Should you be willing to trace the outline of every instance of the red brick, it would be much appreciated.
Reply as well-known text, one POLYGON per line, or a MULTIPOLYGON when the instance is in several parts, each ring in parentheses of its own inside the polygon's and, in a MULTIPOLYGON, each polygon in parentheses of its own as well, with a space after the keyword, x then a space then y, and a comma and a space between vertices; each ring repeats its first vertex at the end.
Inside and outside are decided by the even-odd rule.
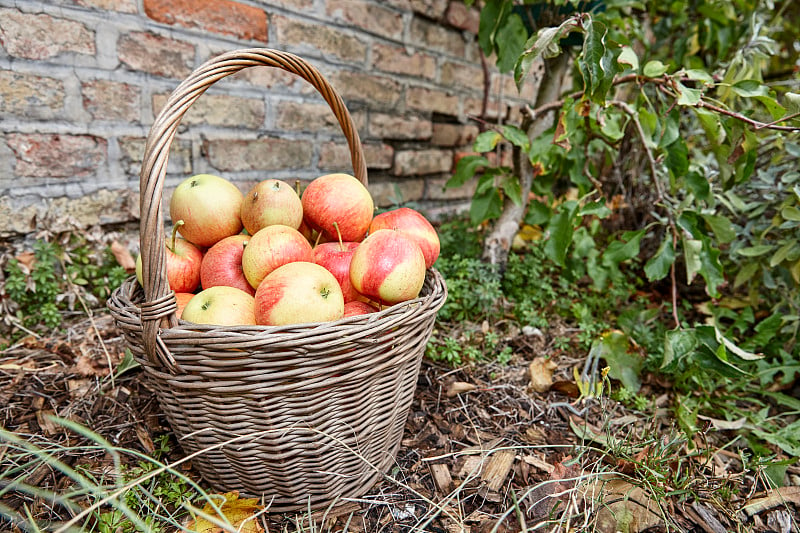
POLYGON ((432 126, 431 121, 414 116, 401 116, 394 114, 371 113, 369 120, 369 136, 373 138, 404 140, 425 140, 430 138, 432 133, 432 126))
POLYGON ((35 60, 47 59, 68 52, 91 55, 95 54, 95 33, 78 22, 65 19, 55 18, 46 14, 35 14, 23 13, 15 9, 2 8, 0 12, 0 41, 11 56, 35 60))
POLYGON ((479 30, 480 10, 474 7, 469 7, 461 0, 454 0, 449 2, 445 15, 445 21, 449 24, 461 30, 467 31, 473 34, 477 35, 479 30))
MULTIPOLYGON (((138 176, 141 169, 146 141, 145 137, 119 137, 118 142, 121 155, 120 162, 124 170, 129 174, 138 176)), ((180 174, 187 175, 192 173, 192 164, 191 141, 179 139, 175 137, 170 146, 170 154, 167 166, 167 174, 180 174)))
POLYGON ((207 140, 204 144, 204 149, 212 166, 222 171, 302 169, 310 167, 313 147, 311 142, 307 141, 278 139, 273 138, 264 138, 253 140, 225 139, 207 140))
POLYGON ((127 13, 137 13, 138 11, 136 0, 74 0, 75 4, 80 6, 94 8, 106 11, 115 11, 127 13))
POLYGON ((322 53, 347 61, 360 63, 365 61, 367 47, 362 41, 351 35, 342 32, 334 28, 315 23, 310 23, 277 15, 272 17, 272 21, 278 41, 283 46, 295 46, 307 48, 315 54, 322 53))
POLYGON ((373 58, 372 63, 373 67, 381 71, 407 75, 431 79, 435 76, 436 70, 436 59, 431 55, 421 52, 408 53, 405 47, 399 46, 387 45, 376 43, 373 47, 373 58))
MULTIPOLYGON (((283 131, 306 131, 336 133, 341 132, 341 128, 331 108, 325 103, 315 103, 291 101, 283 101, 274 103, 277 110, 276 128, 283 131)), ((364 129, 364 113, 354 112, 351 116, 358 132, 364 129)))
POLYGON ((123 120, 131 122, 140 122, 140 88, 124 83, 105 80, 93 80, 82 83, 81 91, 83 100, 83 107, 96 120, 123 120))
POLYGON ((194 29, 206 30, 215 33, 229 35, 245 40, 255 40, 267 43, 268 38, 266 13, 261 9, 230 0, 144 0, 144 9, 147 16, 158 22, 194 29))
POLYGON ((444 178, 428 178, 425 199, 430 200, 454 200, 467 198, 471 198, 474 194, 477 183, 477 179, 470 180, 460 187, 454 188, 449 188, 445 189, 445 185, 450 177, 444 178))
POLYGON ((120 37, 117 46, 118 55, 121 62, 132 70, 143 71, 154 75, 180 79, 185 77, 191 72, 195 56, 195 47, 187 42, 165 37, 148 32, 131 32, 120 37))
POLYGON ((429 18, 437 20, 443 17, 448 5, 448 0, 408 0, 410 7, 413 12, 421 14, 429 18))
POLYGON ((63 83, 57 79, 7 70, 1 70, 0 75, 0 115, 6 116, 11 115, 42 119, 53 118, 59 115, 64 109, 64 100, 65 96, 63 83))
MULTIPOLYGON (((345 142, 331 142, 325 144, 321 147, 319 161, 319 169, 327 171, 333 171, 335 170, 353 173, 351 158, 349 148, 345 142)), ((379 143, 364 143, 362 147, 364 152, 364 156, 369 169, 384 170, 391 168, 393 158, 394 150, 390 145, 379 143)))
POLYGON ((402 13, 387 8, 375 3, 362 0, 326 0, 326 12, 336 20, 358 27, 382 37, 399 40, 402 36, 403 28, 402 13))
MULTIPOLYGON (((496 120, 502 117, 507 117, 509 108, 507 98, 503 98, 502 103, 498 101, 497 95, 491 94, 487 105, 486 114, 483 118, 490 120, 496 120)), ((481 117, 483 102, 483 98, 466 98, 464 104, 464 112, 467 116, 474 117, 481 117)))
POLYGON ((441 84, 450 87, 460 87, 477 91, 482 91, 484 82, 484 73, 481 67, 465 63, 446 61, 442 64, 441 71, 441 84))
POLYGON ((477 125, 473 124, 459 124, 435 123, 433 126, 433 133, 431 143, 435 146, 463 146, 473 143, 479 132, 477 125))
POLYGON ((371 108, 394 108, 400 100, 401 92, 401 85, 392 79, 354 71, 339 71, 330 81, 345 101, 349 100, 365 102, 371 108))
POLYGON ((396 176, 419 175, 442 173, 451 171, 453 162, 453 154, 451 150, 428 149, 426 150, 416 150, 398 151, 395 155, 395 159, 392 174, 396 176))
POLYGON ((368 185, 368 189, 376 206, 385 207, 401 204, 407 202, 417 201, 423 199, 425 188, 425 181, 422 179, 404 179, 399 181, 385 182, 386 181, 374 182, 370 181, 368 185))
POLYGON ((83 177, 93 174, 107 159, 107 140, 89 135, 33 134, 11 133, 6 136, 8 145, 16 156, 15 175, 22 177, 66 178, 83 177))
POLYGON ((438 112, 447 115, 454 116, 458 116, 459 110, 459 100, 458 96, 448 92, 433 89, 418 87, 414 87, 407 90, 406 99, 406 103, 409 108, 417 110, 438 112))
MULTIPOLYGON (((217 94, 210 94, 206 93, 196 100, 186 112, 181 120, 182 124, 192 125, 201 124, 228 127, 237 127, 255 129, 264 126, 265 106, 263 99, 248 98, 217 94)), ((164 106, 168 98, 169 94, 154 94, 152 100, 153 115, 157 116, 164 106)))
POLYGON ((421 48, 430 48, 462 59, 465 55, 465 42, 461 32, 441 26, 433 22, 418 17, 414 17, 411 23, 410 30, 410 42, 421 48))

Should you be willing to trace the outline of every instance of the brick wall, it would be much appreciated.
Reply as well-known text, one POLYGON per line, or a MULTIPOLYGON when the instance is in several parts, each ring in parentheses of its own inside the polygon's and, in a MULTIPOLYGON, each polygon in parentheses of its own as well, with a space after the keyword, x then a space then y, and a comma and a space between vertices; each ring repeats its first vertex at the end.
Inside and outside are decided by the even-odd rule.
MULTIPOLYGON (((355 120, 365 149, 371 189, 378 205, 412 201, 433 216, 467 202, 469 189, 442 191, 458 156, 468 151, 479 129, 474 118, 481 114, 484 77, 476 36, 479 15, 460 0, 0 0, 0 235, 22 233, 70 216, 85 224, 126 222, 138 216, 138 174, 148 129, 172 89, 200 63, 223 52, 244 47, 270 47, 296 53, 315 65, 341 94, 355 120)), ((188 175, 209 171, 233 180, 243 189, 267 177, 308 180, 331 171, 352 172, 346 145, 330 109, 309 85, 293 75, 266 67, 249 68, 216 83, 188 110, 171 148, 166 193, 188 175)), ((490 98, 486 120, 505 119, 520 102, 531 101, 538 81, 534 75, 520 96, 508 76, 500 76, 490 67, 490 98)))

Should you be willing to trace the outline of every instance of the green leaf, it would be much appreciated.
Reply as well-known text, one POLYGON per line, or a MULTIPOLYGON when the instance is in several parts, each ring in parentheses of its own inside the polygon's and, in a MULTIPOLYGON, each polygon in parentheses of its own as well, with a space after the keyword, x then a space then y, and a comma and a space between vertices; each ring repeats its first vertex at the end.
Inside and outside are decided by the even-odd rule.
POLYGON ((661 369, 667 370, 675 367, 677 363, 691 354, 695 351, 699 344, 698 338, 694 329, 678 329, 665 332, 665 338, 664 355, 662 360, 661 369))
POLYGON ((519 89, 528 74, 534 61, 540 57, 549 58, 555 57, 561 53, 561 49, 559 45, 559 41, 562 37, 570 32, 577 27, 576 21, 576 17, 570 17, 556 27, 547 27, 541 29, 525 43, 526 50, 519 58, 514 68, 514 78, 519 89))
POLYGON ((581 208, 578 213, 579 216, 587 216, 592 215, 596 216, 601 219, 608 217, 612 212, 607 206, 605 201, 601 200, 596 201, 588 203, 581 208))
POLYGON ((678 139, 665 149, 667 153, 666 164, 673 177, 678 178, 685 176, 689 169, 688 150, 686 143, 682 139, 678 139))
POLYGON ((785 206, 781 211, 781 217, 785 220, 796 221, 800 221, 800 209, 794 206, 785 206))
POLYGON ((754 245, 756 246, 747 247, 737 250, 737 254, 747 257, 756 257, 764 255, 768 253, 774 249, 774 245, 754 245))
POLYGON ((500 179, 500 186, 504 193, 508 197, 518 206, 522 206, 522 194, 520 182, 517 176, 511 174, 507 174, 500 179))
POLYGON ((477 152, 489 152, 495 149, 498 142, 502 139, 502 135, 495 131, 490 130, 481 133, 477 136, 472 149, 477 152))
POLYGON ((647 262, 644 267, 644 271, 649 281, 656 281, 664 278, 668 274, 675 259, 675 252, 671 236, 667 235, 656 252, 647 262))
POLYGON ((725 138, 726 133, 718 114, 703 108, 695 108, 695 112, 708 138, 715 144, 719 144, 725 138))
POLYGON ((488 167, 490 163, 486 156, 470 155, 462 158, 458 161, 454 174, 445 185, 445 189, 450 188, 455 188, 463 186, 466 182, 472 179, 480 168, 488 167))
POLYGON ((701 101, 702 91, 699 89, 694 89, 686 87, 678 81, 675 84, 679 91, 679 96, 677 100, 677 104, 683 106, 695 106, 701 101))
POLYGON ((710 182, 704 176, 697 172, 691 171, 685 175, 685 182, 689 189, 699 200, 706 201, 710 201, 712 197, 711 194, 710 182))
POLYGON ((528 211, 525 219, 525 223, 531 225, 542 225, 548 222, 552 215, 552 211, 550 207, 543 203, 537 200, 532 200, 528 206, 528 211))
POLYGON ((729 243, 733 241, 736 235, 733 225, 727 217, 719 215, 703 214, 701 216, 711 228, 720 243, 729 243))
POLYGON ((800 94, 795 93, 791 92, 785 92, 784 95, 784 100, 786 103, 786 108, 789 113, 792 114, 800 112, 800 94))
POLYGON ((635 71, 639 70, 639 60, 637 55, 631 46, 623 46, 619 55, 617 58, 618 63, 621 65, 627 65, 635 71))
POLYGON ((530 140, 525 132, 517 126, 511 125, 503 125, 503 137, 516 146, 520 148, 526 153, 530 147, 530 140))
POLYGON ((512 70, 520 55, 524 50, 528 35, 523 22, 521 18, 516 14, 512 14, 506 18, 505 23, 497 32, 495 36, 495 40, 497 47, 497 68, 502 73, 508 72, 512 70))
POLYGON ((645 64, 643 71, 643 75, 647 77, 655 78, 663 75, 667 70, 667 66, 658 60, 652 60, 645 64))
POLYGON ((641 387, 640 375, 644 360, 633 348, 627 336, 619 331, 611 331, 604 334, 593 342, 589 354, 589 358, 601 358, 605 360, 609 368, 609 374, 611 378, 619 380, 625 388, 633 392, 638 392, 641 387))
POLYGON ((713 84, 714 82, 713 77, 709 73, 704 70, 698 69, 689 69, 685 71, 686 77, 692 80, 700 81, 705 84, 713 84))
POLYGON ((625 242, 617 240, 611 242, 607 247, 603 255, 603 259, 604 263, 618 264, 624 261, 632 259, 638 256, 640 248, 640 242, 646 230, 642 229, 637 231, 627 232, 623 236, 626 240, 625 242))
POLYGON ((502 212, 502 199, 499 190, 493 184, 494 176, 488 173, 480 179, 471 203, 470 210, 470 220, 474 226, 488 220, 496 219, 502 212))
POLYGON ((714 329, 717 341, 724 345, 727 351, 729 351, 741 359, 751 361, 761 359, 765 356, 762 354, 757 354, 741 349, 734 343, 725 337, 719 329, 715 325, 714 329))
POLYGON ((567 201, 560 205, 558 210, 555 215, 551 218, 548 228, 549 237, 545 244, 544 251, 546 255, 558 265, 564 266, 567 250, 573 239, 574 227, 574 216, 578 206, 576 201, 567 201))
POLYGON ((686 272, 687 282, 691 284, 695 276, 700 270, 702 267, 702 262, 700 256, 702 251, 703 245, 702 241, 694 239, 683 239, 684 256, 686 265, 686 272))
POLYGON ((734 280, 734 288, 737 288, 752 278, 760 268, 761 265, 757 262, 750 262, 741 267, 736 276, 734 280))
POLYGON ((603 76, 603 69, 601 62, 605 53, 604 37, 606 32, 606 26, 598 21, 592 21, 592 23, 586 26, 582 53, 578 59, 578 66, 584 81, 584 90, 589 95, 593 94, 600 83, 603 76))
POLYGON ((769 266, 773 268, 781 263, 799 246, 795 241, 791 241, 786 243, 777 250, 770 260, 769 266))
POLYGON ((766 86, 755 80, 743 80, 734 84, 731 88, 732 92, 741 97, 747 98, 751 98, 759 96, 769 96, 769 88, 766 86))
POLYGON ((503 19, 507 14, 511 7, 511 3, 507 0, 486 0, 480 12, 478 40, 481 48, 486 56, 490 56, 494 50, 494 41, 497 30, 503 19))

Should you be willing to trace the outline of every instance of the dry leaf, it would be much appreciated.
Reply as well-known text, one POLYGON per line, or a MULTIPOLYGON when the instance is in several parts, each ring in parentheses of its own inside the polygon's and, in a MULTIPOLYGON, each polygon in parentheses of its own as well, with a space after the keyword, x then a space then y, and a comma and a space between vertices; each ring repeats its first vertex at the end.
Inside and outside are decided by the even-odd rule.
MULTIPOLYGON (((223 516, 219 516, 211 503, 207 502, 202 511, 209 516, 220 518, 220 520, 229 522, 240 533, 265 533, 255 515, 265 508, 258 504, 258 498, 251 498, 239 499, 238 490, 223 495, 224 500, 221 504, 216 502, 223 516)), ((197 533, 224 533, 224 530, 205 518, 198 517, 187 525, 188 530, 197 533)))
POLYGON ((23 266, 29 272, 31 271, 35 262, 35 254, 32 252, 24 252, 15 257, 21 266, 23 266))
POLYGON ((552 385, 553 381, 553 372, 558 366, 552 359, 541 357, 536 357, 531 363, 529 367, 530 379, 530 389, 536 392, 542 393, 548 391, 552 385))
POLYGON ((473 384, 465 382, 456 381, 451 384, 448 388, 446 392, 446 397, 453 397, 465 392, 469 392, 477 389, 477 386, 473 384))
POLYGON ((124 246, 115 240, 112 243, 110 247, 111 251, 119 265, 125 269, 129 273, 133 273, 135 270, 135 261, 129 250, 124 246))

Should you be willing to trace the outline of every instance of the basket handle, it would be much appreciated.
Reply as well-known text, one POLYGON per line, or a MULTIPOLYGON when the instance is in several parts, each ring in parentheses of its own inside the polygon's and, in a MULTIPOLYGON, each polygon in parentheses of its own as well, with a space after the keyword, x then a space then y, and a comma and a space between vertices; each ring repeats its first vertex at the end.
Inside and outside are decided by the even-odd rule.
POLYGON ((174 90, 151 127, 147 140, 140 177, 140 242, 145 300, 141 307, 143 330, 143 342, 146 355, 153 364, 164 367, 174 373, 179 370, 169 351, 158 336, 160 328, 177 326, 175 294, 169 287, 166 275, 166 260, 164 226, 162 208, 162 194, 170 147, 181 119, 190 106, 215 82, 244 68, 256 66, 271 66, 296 74, 311 84, 323 97, 333 111, 348 142, 355 177, 367 186, 367 171, 361 143, 353 121, 340 96, 317 69, 298 56, 286 52, 263 48, 233 50, 211 59, 199 67, 174 90))

